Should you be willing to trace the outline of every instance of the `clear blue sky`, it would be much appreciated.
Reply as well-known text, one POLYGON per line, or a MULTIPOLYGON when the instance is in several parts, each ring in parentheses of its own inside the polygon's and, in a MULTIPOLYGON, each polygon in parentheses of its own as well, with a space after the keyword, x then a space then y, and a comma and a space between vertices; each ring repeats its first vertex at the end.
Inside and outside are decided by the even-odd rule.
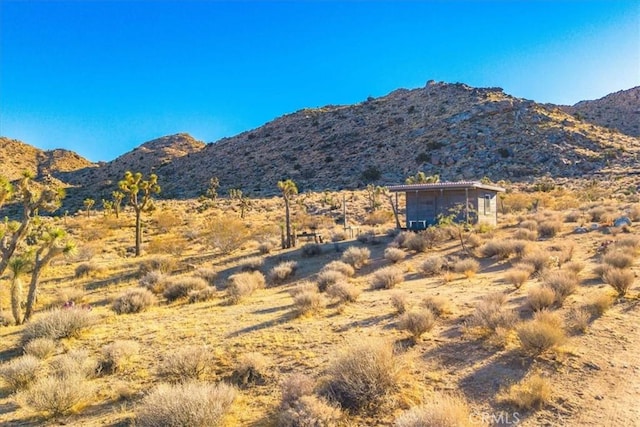
POLYGON ((429 80, 466 83, 472 86, 499 86, 512 95, 542 102, 569 104, 640 85, 640 0, 570 1, 302 1, 298 2, 244 1, 48 1, 0 0, 0 135, 15 138, 44 149, 68 148, 94 161, 112 159, 149 140, 168 134, 187 132, 207 143, 254 128, 279 116, 304 108, 333 104, 349 104, 384 95, 397 88, 419 88, 429 80))

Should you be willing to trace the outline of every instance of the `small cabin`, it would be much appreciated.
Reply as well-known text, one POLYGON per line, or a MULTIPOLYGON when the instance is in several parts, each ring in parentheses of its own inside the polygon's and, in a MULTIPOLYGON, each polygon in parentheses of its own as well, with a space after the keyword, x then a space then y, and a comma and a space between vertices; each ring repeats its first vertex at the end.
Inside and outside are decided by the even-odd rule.
POLYGON ((498 208, 497 199, 497 194, 506 190, 498 186, 476 182, 468 182, 448 182, 421 184, 412 184, 392 186, 388 187, 390 192, 396 193, 395 202, 395 211, 400 212, 398 193, 404 193, 406 224, 406 230, 423 230, 430 226, 438 223, 439 216, 448 216, 455 212, 458 221, 473 224, 485 223, 491 225, 497 225, 498 208))

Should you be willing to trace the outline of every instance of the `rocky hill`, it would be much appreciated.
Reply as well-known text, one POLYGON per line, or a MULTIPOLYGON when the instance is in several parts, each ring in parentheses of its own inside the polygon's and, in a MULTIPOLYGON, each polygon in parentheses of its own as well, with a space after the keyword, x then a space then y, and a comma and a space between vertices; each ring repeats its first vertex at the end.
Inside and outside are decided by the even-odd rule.
POLYGON ((57 175, 63 173, 85 169, 96 165, 72 151, 62 149, 58 149, 47 151, 42 150, 20 141, 4 137, 0 137, 0 154, 1 174, 13 181, 21 177, 23 171, 28 170, 41 177, 47 174, 57 175))
POLYGON ((615 92, 597 100, 589 101, 582 101, 572 106, 563 106, 562 109, 578 117, 598 125, 614 129, 626 134, 638 137, 640 136, 640 86, 625 90, 615 92))

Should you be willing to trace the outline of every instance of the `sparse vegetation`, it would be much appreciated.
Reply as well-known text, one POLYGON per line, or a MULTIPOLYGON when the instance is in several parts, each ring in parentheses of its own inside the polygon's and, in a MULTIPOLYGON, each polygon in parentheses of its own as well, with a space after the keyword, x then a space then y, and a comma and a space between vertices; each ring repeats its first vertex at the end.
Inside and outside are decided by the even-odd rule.
POLYGON ((81 377, 75 376, 47 376, 40 379, 29 388, 20 394, 18 399, 28 407, 48 417, 55 417, 67 415, 73 412, 78 412, 91 401, 94 389, 90 383, 81 377))
POLYGON ((158 374, 161 378, 174 383, 203 379, 211 371, 213 360, 210 350, 201 346, 187 346, 172 351, 166 354, 158 367, 158 374))
POLYGON ((42 369, 41 362, 37 357, 27 354, 0 365, 0 378, 2 378, 7 385, 10 391, 13 392, 28 388, 39 376, 39 374, 42 369))
POLYGON ((192 291, 200 291, 206 289, 208 286, 207 282, 203 279, 199 277, 176 277, 169 280, 163 293, 163 296, 170 302, 183 298, 187 298, 192 291))
POLYGON ((153 293, 144 288, 133 288, 127 290, 113 301, 112 308, 117 314, 123 314, 138 313, 145 310, 150 307, 155 303, 156 299, 153 293))
POLYGON ((407 331, 411 333, 411 336, 414 342, 418 340, 425 333, 431 331, 435 325, 436 317, 432 311, 428 309, 424 309, 420 311, 409 311, 404 313, 400 318, 398 324, 399 329, 407 331))
POLYGON ((470 427, 474 425, 478 425, 479 420, 474 419, 467 403, 460 397, 449 395, 437 394, 429 398, 427 402, 419 406, 415 406, 401 414, 395 421, 394 427, 423 427, 427 426, 440 427, 470 427))
POLYGON ((74 337, 78 335, 84 330, 94 324, 95 319, 91 312, 81 308, 70 308, 66 309, 57 309, 42 314, 28 323, 23 330, 22 335, 22 339, 25 344, 32 340, 39 338, 49 338, 55 340, 62 338, 74 337))
POLYGON ((371 287, 374 289, 390 289, 403 282, 404 280, 404 275, 402 271, 397 267, 393 266, 389 266, 378 270, 375 272, 371 281, 371 287))

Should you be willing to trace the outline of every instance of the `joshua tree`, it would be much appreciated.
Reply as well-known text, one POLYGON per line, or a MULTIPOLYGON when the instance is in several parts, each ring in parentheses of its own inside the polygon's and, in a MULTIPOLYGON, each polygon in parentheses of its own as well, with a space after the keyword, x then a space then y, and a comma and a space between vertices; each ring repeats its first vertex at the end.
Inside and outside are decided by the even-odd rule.
POLYGON ((6 177, 0 176, 0 209, 4 204, 4 203, 12 198, 14 193, 14 187, 6 177))
POLYGON ((30 266, 30 260, 25 256, 18 256, 12 258, 8 266, 12 274, 11 291, 11 304, 13 317, 16 325, 22 324, 22 302, 23 290, 22 275, 27 271, 30 266))
POLYGON ((88 198, 84 200, 83 204, 86 210, 87 216, 88 217, 90 217, 90 214, 91 210, 95 204, 95 200, 90 198, 88 198))
POLYGON ((214 201, 217 199, 218 195, 217 191, 220 185, 219 180, 217 177, 212 177, 209 182, 209 184, 206 191, 206 196, 210 199, 214 201))
POLYGON ((4 202, 10 197, 20 201, 22 205, 22 217, 20 222, 8 222, 0 231, 0 277, 5 271, 11 258, 19 244, 27 235, 34 218, 35 218, 40 210, 52 212, 59 208, 64 194, 63 189, 55 187, 52 183, 38 183, 33 180, 34 176, 31 172, 25 171, 14 192, 11 187, 4 184, 0 184, 0 199, 4 202))
POLYGON ((372 184, 368 184, 366 188, 367 197, 369 201, 370 205, 370 209, 373 213, 380 205, 379 196, 384 194, 388 191, 386 187, 376 186, 372 184))
POLYGON ((119 189, 128 196, 128 204, 133 207, 136 216, 135 231, 135 255, 139 257, 142 236, 141 213, 149 208, 152 204, 151 196, 160 192, 160 187, 157 183, 157 175, 151 174, 148 180, 142 180, 143 176, 141 172, 134 173, 126 171, 123 180, 119 182, 119 189))
POLYGON ((290 179, 286 179, 288 180, 279 181, 277 185, 281 192, 285 203, 285 213, 286 235, 283 243, 285 248, 290 248, 292 244, 291 226, 290 217, 290 200, 294 195, 298 194, 298 190, 295 182, 290 179))
POLYGON ((406 184, 421 184, 434 183, 438 183, 440 179, 439 175, 435 175, 427 176, 424 172, 420 171, 416 175, 408 177, 405 181, 406 184))
POLYGON ((250 201, 248 197, 244 196, 241 189, 229 189, 229 195, 230 199, 234 200, 238 200, 240 209, 240 219, 244 219, 245 215, 245 211, 250 207, 250 201))
POLYGON ((120 209, 122 201, 124 197, 124 193, 123 193, 119 191, 113 191, 112 193, 113 203, 113 207, 116 218, 119 218, 120 209))
POLYGON ((37 241, 40 245, 35 254, 33 267, 29 289, 28 293, 24 321, 29 320, 32 315, 37 296, 38 285, 40 276, 44 270, 49 264, 53 258, 62 255, 73 254, 76 250, 75 242, 69 239, 65 231, 59 228, 54 228, 45 227, 37 237, 37 241))
POLYGON ((113 211, 114 203, 115 202, 103 199, 102 198, 102 203, 104 215, 105 217, 107 216, 113 211))

